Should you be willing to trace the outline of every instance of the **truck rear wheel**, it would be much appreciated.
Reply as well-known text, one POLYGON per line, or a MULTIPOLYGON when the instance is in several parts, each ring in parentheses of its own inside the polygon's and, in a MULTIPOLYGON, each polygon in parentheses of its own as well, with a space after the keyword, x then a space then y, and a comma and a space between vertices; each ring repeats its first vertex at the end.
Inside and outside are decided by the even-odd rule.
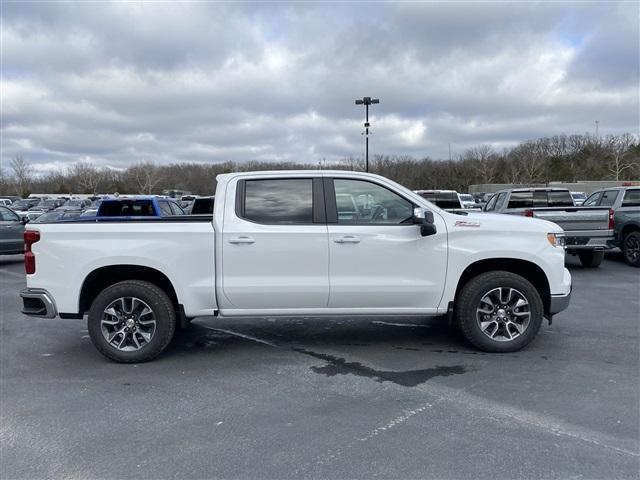
POLYGON ((625 262, 630 265, 636 267, 640 267, 640 232, 631 232, 626 235, 623 242, 622 249, 625 262))
POLYGON ((599 266, 602 262, 604 258, 604 250, 586 250, 584 251, 579 251, 578 254, 579 259, 583 267, 590 268, 595 268, 599 266))
POLYGON ((526 279, 513 273, 504 271, 494 271, 481 274, 469 281, 462 289, 458 297, 456 307, 456 320, 464 337, 473 345, 483 351, 499 353, 517 351, 529 344, 536 336, 541 325, 544 313, 542 300, 536 288, 526 279))
POLYGON ((175 309, 167 294, 157 286, 148 282, 132 280, 117 283, 107 288, 96 297, 90 308, 88 318, 88 328, 90 337, 95 347, 109 359, 122 363, 138 363, 152 360, 166 348, 174 334, 176 323, 175 309))

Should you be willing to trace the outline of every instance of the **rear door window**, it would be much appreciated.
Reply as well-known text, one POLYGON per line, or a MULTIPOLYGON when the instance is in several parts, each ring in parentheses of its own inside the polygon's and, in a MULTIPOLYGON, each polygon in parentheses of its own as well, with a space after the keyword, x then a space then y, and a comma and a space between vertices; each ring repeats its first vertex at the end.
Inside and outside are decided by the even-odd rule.
POLYGON ((244 199, 240 216, 248 220, 265 224, 313 224, 313 179, 276 179, 246 180, 244 184, 244 199))
POLYGON ((630 206, 636 207, 640 206, 640 189, 631 189, 626 191, 622 204, 623 207, 632 207, 630 206))

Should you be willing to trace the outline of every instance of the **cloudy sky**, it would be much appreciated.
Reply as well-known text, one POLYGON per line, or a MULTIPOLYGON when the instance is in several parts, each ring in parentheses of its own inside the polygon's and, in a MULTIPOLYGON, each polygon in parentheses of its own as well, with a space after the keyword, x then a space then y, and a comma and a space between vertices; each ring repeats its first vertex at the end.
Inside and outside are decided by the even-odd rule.
POLYGON ((637 2, 533 3, 216 3, 122 3, 2 2, 2 61, 2 163, 19 154, 43 172, 81 159, 117 169, 144 159, 160 163, 187 161, 208 162, 258 160, 282 160, 316 162, 363 154, 362 107, 354 106, 355 97, 367 95, 382 99, 373 110, 371 152, 447 158, 450 143, 454 155, 475 144, 488 143, 498 149, 528 139, 562 133, 593 133, 598 119, 601 134, 639 131, 639 7, 637 2))

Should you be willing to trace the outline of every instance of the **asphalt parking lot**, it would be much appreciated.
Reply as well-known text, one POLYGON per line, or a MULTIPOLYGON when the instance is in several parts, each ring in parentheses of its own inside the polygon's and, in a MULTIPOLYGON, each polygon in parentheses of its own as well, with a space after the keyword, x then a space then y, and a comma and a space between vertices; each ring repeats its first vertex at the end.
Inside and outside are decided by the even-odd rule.
POLYGON ((0 256, 0 385, 1 389, 0 478, 407 478, 638 478, 640 469, 640 274, 612 253, 599 269, 585 270, 572 257, 568 261, 575 283, 571 308, 543 326, 537 340, 524 351, 507 355, 485 354, 473 350, 439 321, 413 318, 196 320, 189 330, 179 333, 165 353, 154 362, 136 365, 111 364, 92 347, 84 321, 31 319, 20 315, 18 291, 25 286, 21 256, 0 256))

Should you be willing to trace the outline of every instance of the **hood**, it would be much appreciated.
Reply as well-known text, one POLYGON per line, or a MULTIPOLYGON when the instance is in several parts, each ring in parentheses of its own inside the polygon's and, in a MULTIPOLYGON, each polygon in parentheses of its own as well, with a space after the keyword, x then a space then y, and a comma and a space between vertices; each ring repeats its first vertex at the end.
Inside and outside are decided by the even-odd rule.
POLYGON ((470 211, 467 215, 446 214, 449 226, 454 229, 461 228, 479 228, 484 230, 501 231, 528 231, 536 233, 563 233, 564 230, 556 224, 545 220, 517 215, 497 214, 470 211))

